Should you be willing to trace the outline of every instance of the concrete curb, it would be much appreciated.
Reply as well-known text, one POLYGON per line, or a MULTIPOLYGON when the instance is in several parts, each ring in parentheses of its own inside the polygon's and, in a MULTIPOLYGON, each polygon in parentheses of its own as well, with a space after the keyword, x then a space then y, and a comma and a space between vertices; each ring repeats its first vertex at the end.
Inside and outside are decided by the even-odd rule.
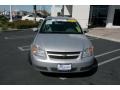
POLYGON ((88 33, 84 34, 92 37, 95 37, 107 40, 111 41, 118 42, 120 43, 120 40, 119 39, 109 38, 111 37, 99 36, 91 34, 86 34, 88 33))
POLYGON ((0 30, 0 32, 8 32, 19 31, 32 30, 32 28, 27 28, 29 29, 12 29, 4 30, 0 30))

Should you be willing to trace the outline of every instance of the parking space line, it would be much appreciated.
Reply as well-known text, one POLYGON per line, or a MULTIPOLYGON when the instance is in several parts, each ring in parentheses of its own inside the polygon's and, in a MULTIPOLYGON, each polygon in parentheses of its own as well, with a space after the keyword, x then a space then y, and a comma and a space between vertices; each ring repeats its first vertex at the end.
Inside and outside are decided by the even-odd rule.
MULTIPOLYGON (((101 66, 110 62, 120 59, 120 56, 118 56, 113 58, 112 58, 99 63, 98 62, 98 66, 101 66)), ((69 78, 60 77, 59 79, 64 80, 69 78)))
POLYGON ((96 58, 109 54, 115 52, 120 51, 120 49, 118 49, 111 51, 107 52, 97 55, 95 55, 96 58))
POLYGON ((15 36, 5 37, 3 38, 7 40, 10 39, 12 40, 13 39, 19 39, 30 38, 34 36, 32 35, 27 35, 25 36, 15 36))
POLYGON ((62 80, 64 80, 68 78, 62 77, 58 78, 62 80))
POLYGON ((119 56, 112 58, 99 63, 98 66, 100 66, 107 63, 120 59, 120 56, 119 56))
POLYGON ((30 50, 30 46, 28 45, 26 46, 21 46, 17 48, 21 51, 29 51, 30 50))
POLYGON ((21 51, 23 51, 25 50, 21 47, 19 47, 17 48, 21 51))
MULTIPOLYGON (((98 62, 98 66, 101 66, 110 62, 120 59, 120 56, 118 56, 113 58, 100 62, 99 64, 98 62)), ((120 51, 120 49, 117 49, 103 53, 99 54, 100 55, 95 55, 96 58, 106 55, 119 51, 120 51)), ((21 51, 29 51, 30 49, 30 45, 25 45, 27 46, 21 46, 17 48, 21 51)), ((60 77, 57 79, 64 80, 69 79, 65 77, 60 77)))
MULTIPOLYGON (((96 55, 94 56, 97 58, 101 57, 102 56, 110 54, 115 52, 120 51, 120 49, 116 49, 112 51, 110 51, 96 55)), ((24 46, 21 46, 17 48, 21 51, 29 51, 30 50, 30 46, 28 45, 24 46)))

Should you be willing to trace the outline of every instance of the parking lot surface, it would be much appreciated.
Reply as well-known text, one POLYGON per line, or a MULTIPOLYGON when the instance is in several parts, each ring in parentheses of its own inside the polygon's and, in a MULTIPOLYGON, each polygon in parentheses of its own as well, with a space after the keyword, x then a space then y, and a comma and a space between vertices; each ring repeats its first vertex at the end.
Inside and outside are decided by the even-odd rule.
POLYGON ((77 74, 61 75, 57 74, 45 74, 41 73, 38 71, 34 70, 34 69, 28 62, 28 57, 29 47, 34 38, 36 33, 32 31, 28 30, 24 31, 20 31, 8 32, 4 32, 0 33, 0 84, 7 84, 12 85, 19 84, 26 85, 30 84, 45 85, 52 85, 61 84, 59 85, 71 84, 82 85, 80 84, 91 85, 96 84, 98 85, 115 84, 119 85, 120 83, 120 43, 115 42, 93 37, 88 37, 92 42, 94 46, 94 52, 96 59, 98 63, 98 67, 97 71, 93 74, 81 73, 77 74))

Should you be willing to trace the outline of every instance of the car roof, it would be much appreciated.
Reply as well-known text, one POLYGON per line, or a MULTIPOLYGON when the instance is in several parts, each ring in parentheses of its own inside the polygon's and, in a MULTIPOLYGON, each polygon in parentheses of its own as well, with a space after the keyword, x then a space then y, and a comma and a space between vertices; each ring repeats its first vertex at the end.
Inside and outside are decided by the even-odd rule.
POLYGON ((46 20, 51 19, 58 19, 67 20, 71 19, 74 20, 72 19, 76 20, 74 18, 70 17, 60 16, 54 17, 48 16, 50 17, 46 17, 46 20))

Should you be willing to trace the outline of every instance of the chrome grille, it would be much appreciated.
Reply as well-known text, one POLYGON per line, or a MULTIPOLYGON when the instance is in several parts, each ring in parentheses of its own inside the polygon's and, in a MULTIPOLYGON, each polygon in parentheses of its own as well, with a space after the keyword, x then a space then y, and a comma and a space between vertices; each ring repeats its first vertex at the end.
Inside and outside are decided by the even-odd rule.
POLYGON ((49 58, 58 59, 75 59, 79 57, 80 53, 80 51, 74 52, 59 52, 47 51, 47 53, 49 57, 49 58))

